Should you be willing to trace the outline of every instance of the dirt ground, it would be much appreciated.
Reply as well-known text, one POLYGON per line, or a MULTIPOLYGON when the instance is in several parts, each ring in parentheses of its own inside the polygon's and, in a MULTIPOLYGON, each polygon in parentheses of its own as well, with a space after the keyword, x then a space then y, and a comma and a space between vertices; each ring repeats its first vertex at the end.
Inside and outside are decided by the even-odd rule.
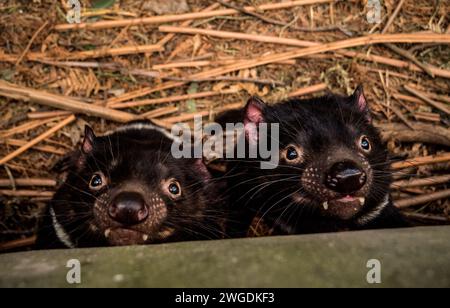
POLYGON ((294 96, 310 97, 332 92, 349 95, 359 83, 363 85, 377 126, 381 129, 392 156, 394 173, 393 196, 397 203, 410 218, 422 224, 442 224, 450 222, 450 111, 450 16, 448 0, 435 1, 429 0, 404 1, 397 12, 399 1, 389 0, 309 1, 310 5, 293 4, 289 7, 240 12, 224 7, 227 3, 241 8, 281 2, 264 0, 232 1, 157 1, 81 0, 81 22, 97 24, 100 28, 79 28, 67 22, 66 17, 70 10, 65 1, 34 0, 30 1, 7 0, 0 3, 0 160, 65 121, 69 122, 25 151, 0 165, 0 250, 27 248, 33 243, 38 219, 57 184, 51 167, 81 140, 86 122, 103 133, 129 117, 141 116, 166 126, 179 121, 190 122, 197 113, 212 121, 217 112, 238 107, 246 102, 250 95, 257 95, 272 103, 294 96), (169 33, 159 26, 175 26, 252 35, 243 39, 220 37, 221 33, 199 34, 169 33), (47 96, 41 97, 39 93, 59 95, 59 101, 69 98, 98 109, 74 110, 70 107, 50 105, 47 96), (348 46, 348 40, 373 34, 399 35, 386 43, 370 44, 368 39, 355 47, 348 46), (379 3, 381 23, 369 23, 367 16, 370 4, 379 3), (344 42, 342 49, 332 48, 323 52, 313 50, 314 46, 344 42), (167 16, 165 20, 139 20, 132 24, 120 24, 120 21, 153 16, 167 16), (202 18, 187 17, 173 22, 173 14, 185 14, 190 12, 201 12, 202 18), (297 51, 308 48, 308 53, 276 59, 276 55, 297 51), (415 44, 406 43, 404 36, 418 34, 415 44), (11 90, 11 84, 22 87, 20 94, 11 90), (271 43, 260 41, 269 36, 273 38, 271 43), (76 116, 75 120, 68 119, 73 111, 76 116), (438 40, 429 39, 433 35, 440 35, 438 40), (288 42, 280 38, 297 39, 288 42), (212 14, 206 11, 225 11, 212 14), (106 110, 106 116, 97 110, 106 110))

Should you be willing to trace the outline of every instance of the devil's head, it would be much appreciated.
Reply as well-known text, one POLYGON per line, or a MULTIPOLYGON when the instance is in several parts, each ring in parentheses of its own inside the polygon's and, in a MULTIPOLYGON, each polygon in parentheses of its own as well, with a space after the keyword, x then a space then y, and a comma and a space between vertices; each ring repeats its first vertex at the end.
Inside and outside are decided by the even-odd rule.
POLYGON ((257 142, 259 137, 252 124, 267 123, 279 123, 280 130, 279 135, 279 164, 275 170, 259 171, 267 177, 267 190, 272 190, 267 207, 287 215, 290 209, 302 207, 315 211, 320 211, 322 215, 342 220, 351 220, 368 212, 386 197, 390 180, 387 163, 387 151, 372 123, 367 101, 360 86, 353 95, 346 97, 331 95, 316 99, 306 100, 291 100, 277 105, 268 105, 256 98, 250 99, 245 109, 244 121, 248 143, 257 142))
POLYGON ((207 219, 213 216, 213 206, 218 198, 209 182, 210 176, 201 159, 174 159, 170 153, 173 137, 158 127, 148 124, 139 123, 126 126, 102 137, 97 137, 91 128, 87 127, 81 149, 72 155, 67 177, 51 203, 55 221, 61 228, 70 242, 75 246, 120 245, 141 244, 166 241, 175 238, 200 236, 202 232, 207 237, 213 237, 213 228, 207 225, 207 219))

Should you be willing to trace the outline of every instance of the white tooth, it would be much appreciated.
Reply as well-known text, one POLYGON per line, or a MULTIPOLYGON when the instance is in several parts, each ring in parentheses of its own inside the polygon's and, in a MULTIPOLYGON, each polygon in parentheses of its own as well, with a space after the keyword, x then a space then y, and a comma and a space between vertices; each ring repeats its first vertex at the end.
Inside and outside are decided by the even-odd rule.
POLYGON ((329 210, 328 209, 329 206, 327 201, 323 203, 323 207, 325 210, 329 210))
POLYGON ((144 234, 142 238, 143 238, 144 241, 147 241, 149 237, 148 235, 144 234))
POLYGON ((365 199, 366 198, 362 197, 358 199, 360 203, 360 204, 364 204, 365 203, 365 199))
POLYGON ((108 238, 111 232, 111 229, 106 229, 108 230, 105 230, 104 236, 107 238, 108 238))

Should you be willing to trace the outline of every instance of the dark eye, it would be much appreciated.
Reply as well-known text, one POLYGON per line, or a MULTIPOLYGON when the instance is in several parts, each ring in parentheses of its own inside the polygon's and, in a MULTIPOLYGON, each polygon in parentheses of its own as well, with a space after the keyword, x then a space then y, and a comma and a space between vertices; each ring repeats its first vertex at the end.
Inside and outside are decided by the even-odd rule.
POLYGON ((371 145, 370 141, 366 136, 362 136, 360 140, 360 145, 361 149, 367 152, 369 152, 371 149, 371 145))
POLYGON ((288 147, 286 151, 286 158, 289 160, 296 160, 299 156, 298 152, 297 151, 294 147, 288 147))
POLYGON ((92 176, 92 177, 89 184, 91 190, 97 190, 101 188, 105 185, 105 181, 103 175, 99 173, 97 173, 92 176))
POLYGON ((180 187, 178 183, 171 183, 168 188, 169 192, 174 195, 179 195, 181 191, 180 187))

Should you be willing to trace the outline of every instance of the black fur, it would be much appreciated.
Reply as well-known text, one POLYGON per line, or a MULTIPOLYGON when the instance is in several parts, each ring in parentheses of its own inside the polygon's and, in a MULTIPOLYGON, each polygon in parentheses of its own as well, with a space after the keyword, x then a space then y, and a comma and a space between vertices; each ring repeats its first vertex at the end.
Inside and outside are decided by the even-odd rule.
POLYGON ((210 175, 202 161, 197 159, 174 159, 170 153, 172 140, 159 131, 145 127, 118 131, 102 137, 96 137, 88 128, 82 147, 65 159, 63 164, 67 177, 50 203, 40 228, 37 244, 37 248, 62 248, 68 246, 61 242, 56 233, 51 213, 52 208, 58 222, 69 236, 74 247, 84 247, 156 243, 174 241, 219 238, 223 235, 222 201, 218 196, 218 186, 210 181, 210 175), (158 211, 150 212, 149 216, 144 222, 131 226, 124 226, 109 217, 107 211, 113 197, 123 190, 139 191, 150 206, 158 196, 158 211), (163 183, 170 179, 175 179, 181 185, 181 196, 174 199, 167 192, 163 183), (99 191, 93 191, 89 184, 93 175, 101 171, 108 184, 99 191), (148 240, 139 239, 140 234, 148 234, 148 240), (105 231, 110 228, 113 230, 107 239, 105 231))
POLYGON ((222 124, 229 122, 244 122, 255 116, 255 110, 260 109, 261 123, 280 123, 280 163, 276 169, 262 170, 258 159, 232 160, 225 161, 228 170, 224 178, 227 182, 231 200, 234 224, 230 224, 229 234, 233 236, 245 236, 249 225, 254 217, 259 217, 274 230, 274 234, 290 234, 378 228, 402 227, 408 225, 389 199, 386 206, 378 213, 375 209, 388 197, 391 178, 387 149, 377 130, 371 123, 370 113, 361 88, 354 95, 347 97, 332 95, 306 100, 295 99, 272 105, 265 104, 259 100, 251 99, 244 110, 228 112, 218 117, 218 122, 222 124), (354 197, 365 197, 365 204, 350 217, 331 215, 322 209, 322 204, 326 201, 346 197, 328 189, 324 184, 325 173, 334 162, 352 160, 367 172, 367 182, 354 197), (302 160, 292 163, 284 157, 287 148, 293 145, 302 152, 302 160), (367 136, 372 146, 370 153, 366 153, 357 146, 361 136, 367 136))

